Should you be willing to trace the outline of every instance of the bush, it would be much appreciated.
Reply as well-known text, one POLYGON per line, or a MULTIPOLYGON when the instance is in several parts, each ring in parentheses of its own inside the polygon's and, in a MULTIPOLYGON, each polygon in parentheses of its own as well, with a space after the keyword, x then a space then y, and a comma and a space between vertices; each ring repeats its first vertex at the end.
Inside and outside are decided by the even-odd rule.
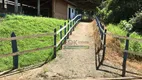
POLYGON ((120 28, 128 32, 132 30, 133 27, 132 24, 131 24, 125 20, 121 20, 123 21, 120 21, 119 26, 120 28))

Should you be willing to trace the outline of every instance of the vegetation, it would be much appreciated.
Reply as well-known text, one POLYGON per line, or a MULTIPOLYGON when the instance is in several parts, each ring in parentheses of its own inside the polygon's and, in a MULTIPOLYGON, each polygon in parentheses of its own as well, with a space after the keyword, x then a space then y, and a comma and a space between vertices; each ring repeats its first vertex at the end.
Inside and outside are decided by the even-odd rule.
MULTIPOLYGON (((53 33, 54 29, 55 28, 59 29, 60 25, 64 25, 62 24, 66 21, 62 20, 60 20, 51 18, 35 17, 19 15, 7 15, 1 23, 0 21, 0 36, 1 38, 5 38, 10 37, 10 35, 13 31, 18 36, 24 36, 36 34, 49 33, 53 33)), ((46 49, 48 50, 44 50, 32 53, 29 53, 22 55, 19 56, 19 67, 27 66, 29 65, 36 64, 36 63, 45 61, 51 58, 53 49, 46 49)), ((18 50, 21 51, 33 49, 37 48, 41 48, 46 46, 50 46, 53 45, 53 36, 48 36, 46 37, 36 38, 30 39, 18 40, 17 42, 18 46, 18 50)), ((8 69, 12 69, 13 65, 12 64, 12 57, 8 57, 6 58, 0 58, 0 71, 2 71, 8 69)), ((10 53, 12 52, 11 45, 11 41, 1 41, 0 44, 0 54, 10 53)), ((58 39, 59 41, 59 36, 58 39)))
MULTIPOLYGON (((118 35, 125 36, 128 32, 132 34, 131 35, 130 37, 133 38, 141 39, 142 37, 141 33, 142 29, 141 24, 142 26, 142 11, 141 9, 142 5, 142 1, 140 0, 104 0, 99 7, 96 8, 97 13, 95 14, 100 17, 103 22, 108 25, 108 30, 113 33, 118 35)), ((134 41, 131 40, 130 43, 129 50, 135 52, 142 52, 142 43, 134 41)), ((136 54, 131 54, 129 57, 137 59, 141 59, 139 57, 141 56, 142 58, 142 55, 138 53, 136 54), (137 55, 139 56, 134 56, 137 55)), ((125 40, 120 39, 122 48, 124 49, 125 40)))
POLYGON ((138 0, 128 0, 130 1, 126 0, 104 0, 100 6, 96 8, 97 12, 96 14, 101 17, 101 21, 102 20, 107 24, 111 23, 116 24, 120 23, 123 19, 124 20, 130 24, 132 25, 132 31, 141 32, 142 30, 141 26, 142 22, 142 13, 141 9, 142 5, 142 1, 138 0))
POLYGON ((96 9, 97 11, 97 15, 101 16, 103 20, 107 23, 118 23, 122 20, 129 20, 129 18, 133 17, 131 16, 135 14, 135 12, 139 11, 140 8, 141 10, 142 2, 141 0, 104 0, 100 6, 96 8, 98 9, 96 9))
MULTIPOLYGON (((141 52, 142 52, 142 43, 141 42, 137 42, 132 40, 130 40, 129 49, 129 51, 135 52, 139 52, 135 54, 134 52, 134 54, 130 53, 129 56, 129 58, 138 60, 142 60, 142 54, 138 53, 141 52)), ((128 30, 123 29, 122 26, 123 26, 122 23, 120 24, 116 24, 118 25, 113 24, 109 24, 107 30, 108 28, 108 31, 113 33, 114 34, 122 36, 126 36, 128 32, 126 31, 128 30)), ((139 33, 134 32, 133 33, 132 32, 130 36, 131 38, 142 39, 142 35, 137 34, 139 33)), ((123 39, 119 39, 121 43, 121 48, 124 49, 125 49, 125 40, 123 39)))

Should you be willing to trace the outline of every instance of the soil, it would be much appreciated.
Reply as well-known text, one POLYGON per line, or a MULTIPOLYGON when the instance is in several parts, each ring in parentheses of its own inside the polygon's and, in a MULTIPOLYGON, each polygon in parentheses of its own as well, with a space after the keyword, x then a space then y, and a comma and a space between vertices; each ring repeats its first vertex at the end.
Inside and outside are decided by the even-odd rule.
MULTIPOLYGON (((122 68, 122 58, 118 56, 116 51, 112 52, 111 50, 111 55, 109 55, 110 53, 108 51, 112 49, 107 49, 107 55, 103 64, 103 65, 100 66, 99 70, 96 70, 95 61, 95 47, 94 32, 95 32, 93 27, 97 27, 91 25, 96 23, 95 22, 89 23, 84 22, 80 22, 76 27, 72 34, 67 41, 66 44, 63 45, 63 49, 58 51, 58 54, 56 59, 46 64, 41 67, 34 69, 18 73, 19 74, 14 74, 9 76, 5 76, 5 75, 0 77, 0 80, 75 80, 73 79, 80 80, 89 80, 99 78, 103 78, 107 77, 108 78, 113 77, 111 78, 121 77, 122 71, 121 73, 122 68), (120 60, 118 61, 116 63, 116 60, 120 60), (117 57, 114 57, 115 56, 117 57), (117 58, 118 57, 120 58, 117 58)), ((140 76, 141 74, 142 73, 133 67, 129 67, 128 65, 126 76, 140 76)))

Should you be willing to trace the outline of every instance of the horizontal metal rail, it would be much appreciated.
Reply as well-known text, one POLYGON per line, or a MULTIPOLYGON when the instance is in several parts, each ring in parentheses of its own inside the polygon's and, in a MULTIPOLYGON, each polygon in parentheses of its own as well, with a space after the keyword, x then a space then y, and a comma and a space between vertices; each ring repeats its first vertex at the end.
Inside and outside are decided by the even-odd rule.
POLYGON ((60 45, 62 41, 66 38, 72 29, 78 22, 78 21, 82 19, 78 19, 75 23, 69 30, 66 34, 67 35, 63 35, 65 36, 57 43, 56 47, 60 45))
POLYGON ((58 30, 56 34, 59 34, 60 32, 66 28, 67 28, 67 26, 77 18, 82 15, 80 14, 78 15, 74 18, 67 24, 62 28, 59 30, 58 30))

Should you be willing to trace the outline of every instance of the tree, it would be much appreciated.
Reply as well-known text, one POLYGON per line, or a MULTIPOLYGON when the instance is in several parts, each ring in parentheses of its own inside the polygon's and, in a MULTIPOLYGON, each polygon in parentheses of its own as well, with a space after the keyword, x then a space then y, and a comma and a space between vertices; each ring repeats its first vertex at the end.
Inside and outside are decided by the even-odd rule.
POLYGON ((104 22, 109 23, 118 23, 122 20, 126 20, 128 21, 135 13, 136 12, 140 9, 141 9, 142 5, 142 1, 140 0, 107 0, 103 1, 101 5, 98 7, 97 6, 98 13, 96 13, 102 17, 102 20, 104 20, 104 22))

